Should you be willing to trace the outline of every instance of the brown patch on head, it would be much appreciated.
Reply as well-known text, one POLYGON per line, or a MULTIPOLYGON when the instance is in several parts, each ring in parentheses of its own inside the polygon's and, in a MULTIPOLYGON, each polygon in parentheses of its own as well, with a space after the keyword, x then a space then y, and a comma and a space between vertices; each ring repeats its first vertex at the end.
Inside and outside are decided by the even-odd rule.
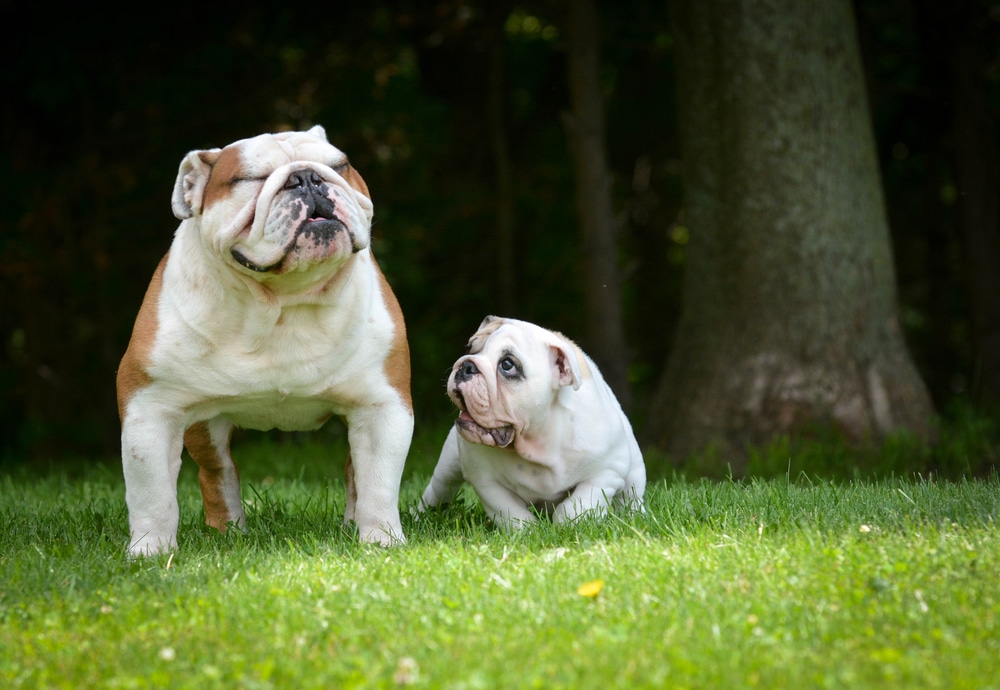
POLYGON ((158 305, 162 287, 162 278, 169 253, 163 257, 154 273, 138 313, 129 344, 119 366, 116 377, 117 401, 120 420, 124 420, 125 408, 135 392, 149 385, 151 380, 148 371, 150 356, 158 328, 158 305))
POLYGON ((466 354, 478 354, 483 348, 486 342, 492 334, 502 326, 505 320, 503 318, 494 316, 487 316, 482 322, 476 333, 469 339, 467 347, 466 354))
POLYGON ((366 183, 358 171, 348 163, 346 170, 342 174, 342 176, 352 188, 361 193, 371 201, 371 196, 366 183))
POLYGON ((394 339, 392 345, 383 365, 386 376, 391 386, 398 391, 407 408, 412 412, 412 401, 410 388, 411 374, 409 351, 403 314, 396 298, 373 256, 373 261, 379 282, 382 296, 394 325, 394 339))
POLYGON ((220 153, 212 154, 211 158, 206 157, 210 152, 201 152, 200 156, 205 163, 212 166, 203 196, 202 210, 229 197, 232 192, 232 181, 239 177, 244 164, 240 147, 230 145, 223 149, 220 153))
POLYGON ((217 447, 211 437, 208 422, 199 422, 188 428, 184 435, 184 444, 189 453, 199 466, 198 478, 202 494, 206 517, 206 523, 222 532, 226 532, 227 524, 237 517, 230 514, 225 498, 224 490, 225 476, 224 472, 229 463, 223 457, 228 454, 229 437, 225 439, 224 447, 217 447))

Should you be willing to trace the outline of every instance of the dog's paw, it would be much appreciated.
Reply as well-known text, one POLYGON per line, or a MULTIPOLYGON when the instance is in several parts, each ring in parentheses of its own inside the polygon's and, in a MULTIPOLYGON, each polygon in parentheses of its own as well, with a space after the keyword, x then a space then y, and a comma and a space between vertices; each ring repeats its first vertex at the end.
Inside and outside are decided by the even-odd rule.
POLYGON ((136 559, 144 557, 153 557, 173 551, 177 549, 176 539, 172 537, 154 537, 150 535, 146 535, 133 540, 128 547, 128 557, 131 559, 136 559))
POLYGON ((402 545, 406 543, 406 539, 402 531, 401 527, 387 529, 383 526, 379 526, 367 528, 361 528, 359 525, 359 540, 363 543, 377 544, 384 547, 389 547, 402 545))

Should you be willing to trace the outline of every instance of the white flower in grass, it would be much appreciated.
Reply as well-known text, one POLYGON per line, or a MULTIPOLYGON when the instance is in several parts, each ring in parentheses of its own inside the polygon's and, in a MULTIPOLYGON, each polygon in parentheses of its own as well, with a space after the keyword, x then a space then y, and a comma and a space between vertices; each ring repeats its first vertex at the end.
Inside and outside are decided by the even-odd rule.
POLYGON ((167 661, 171 661, 176 658, 176 654, 175 650, 171 647, 167 646, 160 649, 158 655, 161 660, 167 661))
POLYGON ((871 532, 872 528, 871 526, 866 524, 862 524, 859 528, 859 532, 863 534, 867 534, 867 533, 871 532))
POLYGON ((557 547, 559 548, 550 549, 542 554, 542 560, 546 563, 552 563, 561 559, 568 553, 568 549, 564 547, 557 547))
POLYGON ((416 660, 411 657, 403 657, 398 660, 396 670, 393 677, 394 683, 398 685, 410 685, 416 683, 419 677, 419 666, 416 660))

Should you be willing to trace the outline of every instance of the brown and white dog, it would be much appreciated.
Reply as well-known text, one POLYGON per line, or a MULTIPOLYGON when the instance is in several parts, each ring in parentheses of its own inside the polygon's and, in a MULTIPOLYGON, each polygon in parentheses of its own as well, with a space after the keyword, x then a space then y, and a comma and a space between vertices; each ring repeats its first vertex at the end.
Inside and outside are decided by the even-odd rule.
POLYGON ((472 485, 492 522, 509 531, 535 521, 535 509, 551 513, 554 522, 569 522, 584 514, 601 515, 614 506, 641 512, 646 479, 643 459, 628 419, 593 361, 574 343, 558 333, 515 319, 487 317, 469 341, 466 355, 455 361, 446 389, 460 413, 443 446, 437 465, 417 510, 452 501, 464 478, 472 485))
POLYGON ((122 424, 122 451, 132 555, 154 554, 175 548, 178 524, 177 481, 183 443, 197 463, 207 523, 223 531, 231 524, 246 529, 238 476, 228 445, 234 426, 256 429, 311 430, 337 415, 347 423, 350 452, 347 462, 348 495, 344 520, 356 521, 361 540, 386 544, 403 541, 398 508, 399 485, 413 430, 409 354, 401 309, 369 249, 373 207, 366 184, 341 151, 329 143, 321 126, 308 131, 261 135, 217 149, 190 152, 181 162, 171 205, 181 223, 169 251, 153 275, 117 376, 118 406, 122 424))

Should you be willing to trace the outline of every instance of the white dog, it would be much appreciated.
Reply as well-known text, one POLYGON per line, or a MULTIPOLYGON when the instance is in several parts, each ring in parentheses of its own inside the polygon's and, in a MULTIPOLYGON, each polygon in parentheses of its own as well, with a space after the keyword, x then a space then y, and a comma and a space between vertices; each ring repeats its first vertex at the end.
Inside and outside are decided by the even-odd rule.
POLYGON ((646 478, 644 463, 628 419, 594 363, 574 343, 561 335, 527 322, 487 316, 469 342, 467 354, 455 362, 447 384, 448 395, 461 411, 443 446, 438 463, 420 502, 420 510, 451 501, 464 479, 473 486, 492 522, 509 530, 535 521, 535 509, 551 513, 554 523, 569 521, 585 513, 603 514, 613 505, 641 511, 646 478))
POLYGON ((152 554, 175 548, 178 524, 177 481, 183 443, 198 464, 207 523, 223 531, 230 524, 245 528, 238 473, 228 450, 232 428, 303 430, 318 428, 334 415, 346 420, 350 447, 346 519, 357 523, 361 540, 387 544, 403 540, 398 507, 399 484, 413 429, 408 348, 401 310, 368 247, 373 208, 365 182, 340 150, 328 143, 322 127, 307 131, 269 134, 236 142, 222 149, 190 152, 181 163, 171 204, 181 222, 169 252, 153 276, 117 377, 131 554, 152 554))

